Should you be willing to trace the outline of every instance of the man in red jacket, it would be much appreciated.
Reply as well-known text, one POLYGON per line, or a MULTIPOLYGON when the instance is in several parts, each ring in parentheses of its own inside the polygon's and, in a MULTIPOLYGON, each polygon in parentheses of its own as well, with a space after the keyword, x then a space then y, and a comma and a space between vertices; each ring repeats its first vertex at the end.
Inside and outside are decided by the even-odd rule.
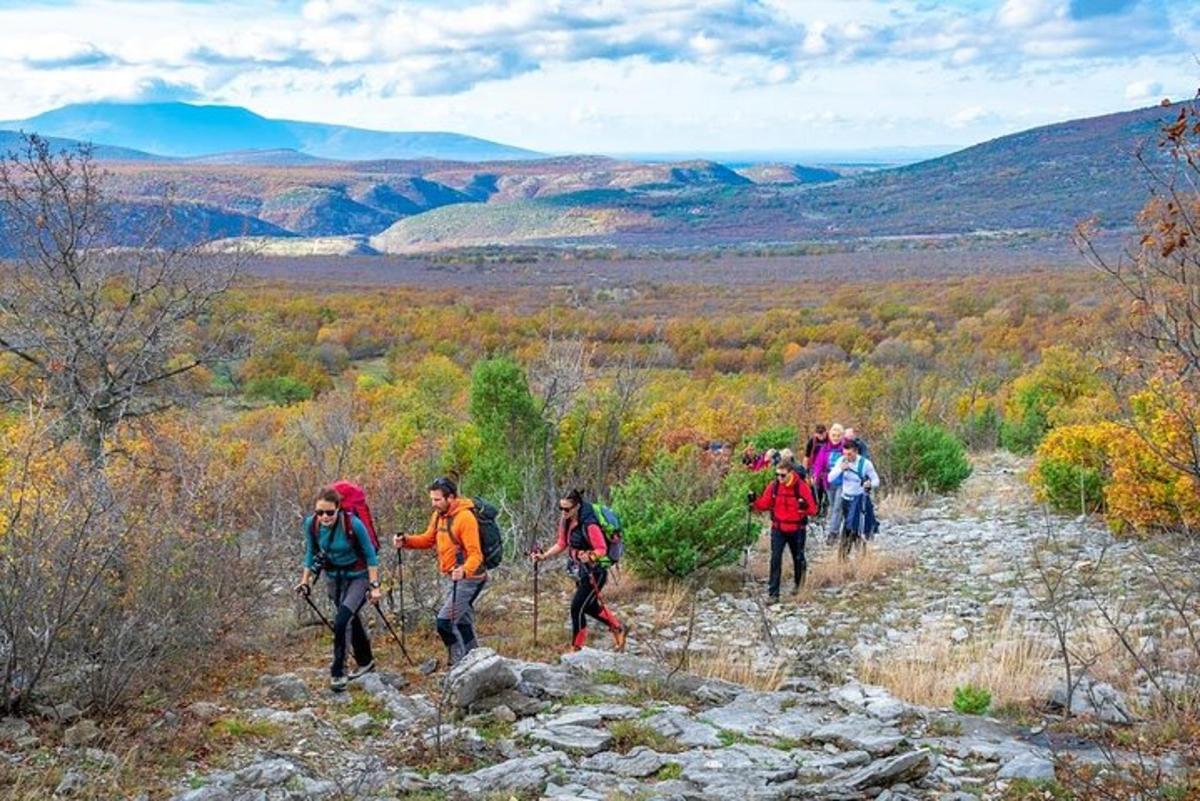
POLYGON ((771 513, 771 551, 768 593, 770 603, 779 602, 782 554, 785 544, 792 554, 794 573, 794 585, 793 594, 797 593, 803 584, 806 571, 805 549, 807 532, 807 518, 817 511, 811 489, 795 471, 793 462, 786 460, 775 466, 775 477, 757 499, 752 493, 747 497, 755 511, 771 513))

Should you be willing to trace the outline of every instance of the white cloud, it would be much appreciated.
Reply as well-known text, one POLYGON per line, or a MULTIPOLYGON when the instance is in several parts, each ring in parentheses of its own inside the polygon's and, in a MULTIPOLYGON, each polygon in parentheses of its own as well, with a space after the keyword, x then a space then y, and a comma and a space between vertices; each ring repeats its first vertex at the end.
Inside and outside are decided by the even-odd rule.
POLYGON ((1065 0, 1005 0, 997 12, 996 21, 1003 27, 1020 29, 1033 27, 1064 16, 1067 12, 1068 4, 1065 0))
POLYGON ((1126 100, 1138 103, 1144 103, 1162 99, 1163 95, 1163 85, 1160 81, 1148 80, 1139 80, 1130 83, 1125 87, 1124 96, 1126 100))
POLYGON ((974 105, 960 109, 949 117, 947 122, 950 127, 956 129, 968 128, 990 120, 994 118, 994 112, 981 105, 974 105))
POLYGON ((453 128, 546 149, 661 149, 667 141, 736 150, 739 142, 789 144, 811 135, 827 136, 827 144, 960 141, 1059 119, 1062 107, 1097 113, 1157 99, 1162 90, 1189 95, 1197 80, 1193 53, 1200 49, 1200 7, 1165 0, 995 0, 990 5, 899 0, 340 0, 275 3, 169 0, 149 15, 140 0, 65 0, 17 9, 0 4, 0 117, 22 117, 65 102, 110 97, 178 96, 247 104, 264 113, 388 128, 453 128))

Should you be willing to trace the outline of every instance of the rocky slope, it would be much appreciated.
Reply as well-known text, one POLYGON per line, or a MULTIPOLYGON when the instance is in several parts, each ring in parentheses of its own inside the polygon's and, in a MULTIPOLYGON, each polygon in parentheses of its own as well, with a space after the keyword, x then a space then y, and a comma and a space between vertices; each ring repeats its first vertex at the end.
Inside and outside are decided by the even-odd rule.
MULTIPOLYGON (((324 669, 309 667, 265 673, 252 685, 165 715, 163 726, 185 726, 197 720, 245 735, 214 771, 198 760, 172 794, 173 801, 270 801, 286 799, 505 798, 622 799, 854 799, 966 801, 1002 798, 1015 780, 1053 780, 1059 756, 1098 762, 1102 754, 1087 740, 1061 736, 1045 719, 1021 720, 958 714, 946 699, 921 707, 861 678, 899 670, 913 648, 931 661, 937 647, 967 648, 1015 628, 1030 648, 1047 646, 1046 609, 1031 578, 1050 529, 1071 564, 1112 565, 1104 585, 1129 593, 1137 562, 1094 521, 1048 520, 1026 499, 1016 460, 996 456, 981 462, 962 493, 908 511, 894 508, 873 551, 893 560, 868 582, 832 581, 826 547, 817 536, 809 538, 815 590, 771 608, 761 604, 761 552, 754 553, 747 568, 699 590, 694 618, 685 598, 629 594, 617 603, 635 627, 628 655, 588 648, 548 665, 500 655, 518 649, 513 627, 484 629, 485 645, 447 675, 380 671, 337 696, 326 690, 324 669), (744 663, 746 683, 731 681, 730 663, 744 663)), ((67 728, 57 754, 68 765, 59 794, 79 793, 117 758, 93 746, 97 735, 86 721, 67 728)), ((1071 702, 1075 711, 1125 725, 1135 718, 1124 696, 1097 677, 1071 702)), ((38 739, 24 722, 9 719, 0 728, 0 740, 17 744, 5 758, 25 760, 38 739)), ((524 619, 524 599, 499 587, 487 604, 510 620, 524 619)), ((1054 663, 1044 663, 1046 702, 1053 696, 1054 663)), ((1169 753, 1162 760, 1168 771, 1183 769, 1169 753)), ((974 654, 981 663, 991 658, 986 648, 974 654)))

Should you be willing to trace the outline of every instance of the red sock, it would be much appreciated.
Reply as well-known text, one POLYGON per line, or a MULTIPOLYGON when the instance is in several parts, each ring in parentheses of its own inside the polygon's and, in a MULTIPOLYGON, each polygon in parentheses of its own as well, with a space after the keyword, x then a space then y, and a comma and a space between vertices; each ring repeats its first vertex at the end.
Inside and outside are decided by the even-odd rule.
POLYGON ((573 647, 577 648, 581 648, 586 644, 587 636, 587 628, 585 627, 579 630, 575 635, 573 641, 573 647))
POLYGON ((618 629, 622 626, 619 621, 613 613, 606 607, 603 607, 599 615, 600 619, 608 625, 612 629, 618 629))

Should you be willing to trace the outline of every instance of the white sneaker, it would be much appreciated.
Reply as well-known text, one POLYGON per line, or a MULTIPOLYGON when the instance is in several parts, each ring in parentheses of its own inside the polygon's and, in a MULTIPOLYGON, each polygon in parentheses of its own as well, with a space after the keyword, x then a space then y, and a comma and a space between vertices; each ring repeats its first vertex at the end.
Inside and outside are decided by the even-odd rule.
POLYGON ((357 667, 348 674, 348 681, 354 681, 361 678, 368 673, 374 672, 375 668, 375 662, 373 660, 365 665, 357 667))

